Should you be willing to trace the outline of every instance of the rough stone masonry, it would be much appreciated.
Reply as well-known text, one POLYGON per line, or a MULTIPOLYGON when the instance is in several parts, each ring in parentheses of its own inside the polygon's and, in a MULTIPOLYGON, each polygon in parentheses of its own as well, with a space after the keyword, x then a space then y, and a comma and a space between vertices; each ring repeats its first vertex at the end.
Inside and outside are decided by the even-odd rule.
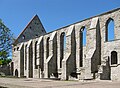
POLYGON ((18 37, 13 44, 12 53, 13 51, 13 57, 11 65, 11 69, 14 76, 32 78, 58 78, 62 80, 69 80, 73 79, 84 80, 94 79, 103 80, 120 80, 120 8, 118 8, 113 10, 93 17, 74 23, 64 27, 58 29, 48 33, 47 34, 40 20, 37 15, 33 17, 33 18, 18 37), (113 40, 109 40, 109 36, 110 36, 109 30, 113 30, 114 32, 114 38, 113 40), (110 22, 114 22, 114 29, 109 29, 109 26, 108 28, 110 22), (86 37, 86 43, 82 43, 85 39, 86 37), (86 36, 85 34, 84 30, 85 32, 86 30, 86 36))

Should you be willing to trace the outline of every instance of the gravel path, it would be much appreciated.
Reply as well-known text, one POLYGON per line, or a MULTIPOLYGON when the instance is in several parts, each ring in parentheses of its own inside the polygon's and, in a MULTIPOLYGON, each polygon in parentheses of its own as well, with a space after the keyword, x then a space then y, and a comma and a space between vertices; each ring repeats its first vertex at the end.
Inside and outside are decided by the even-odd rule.
POLYGON ((120 81, 115 81, 117 82, 113 81, 114 82, 105 80, 103 81, 94 81, 96 80, 90 81, 59 81, 44 79, 34 79, 18 78, 0 78, 0 88, 120 88, 120 81))

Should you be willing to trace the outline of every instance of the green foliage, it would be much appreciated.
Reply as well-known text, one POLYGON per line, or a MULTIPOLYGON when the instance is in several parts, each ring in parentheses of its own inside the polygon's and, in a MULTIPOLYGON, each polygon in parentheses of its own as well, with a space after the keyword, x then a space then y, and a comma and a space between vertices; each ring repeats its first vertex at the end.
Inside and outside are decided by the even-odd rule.
POLYGON ((9 59, 0 59, 0 65, 6 65, 8 64, 13 60, 9 59))
POLYGON ((4 51, 0 51, 0 58, 3 59, 7 58, 8 56, 8 52, 4 51))
POLYGON ((2 65, 2 60, 0 60, 0 65, 2 65))
POLYGON ((9 28, 6 27, 2 21, 1 19, 0 21, 0 59, 6 59, 9 55, 9 53, 12 49, 13 36, 10 32, 9 28))

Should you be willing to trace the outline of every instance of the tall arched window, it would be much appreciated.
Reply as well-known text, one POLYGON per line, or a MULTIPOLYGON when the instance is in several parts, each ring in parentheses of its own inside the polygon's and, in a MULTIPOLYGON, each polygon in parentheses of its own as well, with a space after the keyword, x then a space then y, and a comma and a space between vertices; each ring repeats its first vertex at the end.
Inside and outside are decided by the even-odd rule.
POLYGON ((64 31, 62 34, 61 32, 60 39, 60 68, 62 68, 62 61, 64 57, 64 53, 66 48, 66 37, 64 31))
POLYGON ((116 51, 112 51, 111 54, 111 65, 116 64, 117 64, 117 52, 116 51))
POLYGON ((86 46, 86 28, 84 27, 83 26, 80 30, 80 67, 83 67, 83 46, 86 46))
POLYGON ((37 63, 37 40, 35 43, 35 69, 37 69, 38 68, 37 63))
POLYGON ((86 46, 86 28, 84 27, 82 27, 81 30, 82 41, 80 42, 82 42, 82 46, 86 46))
POLYGON ((25 46, 25 71, 27 68, 27 43, 25 46))
POLYGON ((106 23, 106 41, 109 41, 114 40, 114 20, 111 18, 109 18, 106 23))
POLYGON ((50 37, 48 37, 46 43, 46 60, 49 56, 49 41, 50 37))

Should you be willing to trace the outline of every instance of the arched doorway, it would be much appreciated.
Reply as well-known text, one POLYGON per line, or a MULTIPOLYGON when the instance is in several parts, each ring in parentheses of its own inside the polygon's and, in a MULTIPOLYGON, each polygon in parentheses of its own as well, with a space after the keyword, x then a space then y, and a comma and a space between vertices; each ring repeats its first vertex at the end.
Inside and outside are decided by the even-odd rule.
POLYGON ((15 76, 18 77, 18 70, 16 68, 15 72, 15 76))

